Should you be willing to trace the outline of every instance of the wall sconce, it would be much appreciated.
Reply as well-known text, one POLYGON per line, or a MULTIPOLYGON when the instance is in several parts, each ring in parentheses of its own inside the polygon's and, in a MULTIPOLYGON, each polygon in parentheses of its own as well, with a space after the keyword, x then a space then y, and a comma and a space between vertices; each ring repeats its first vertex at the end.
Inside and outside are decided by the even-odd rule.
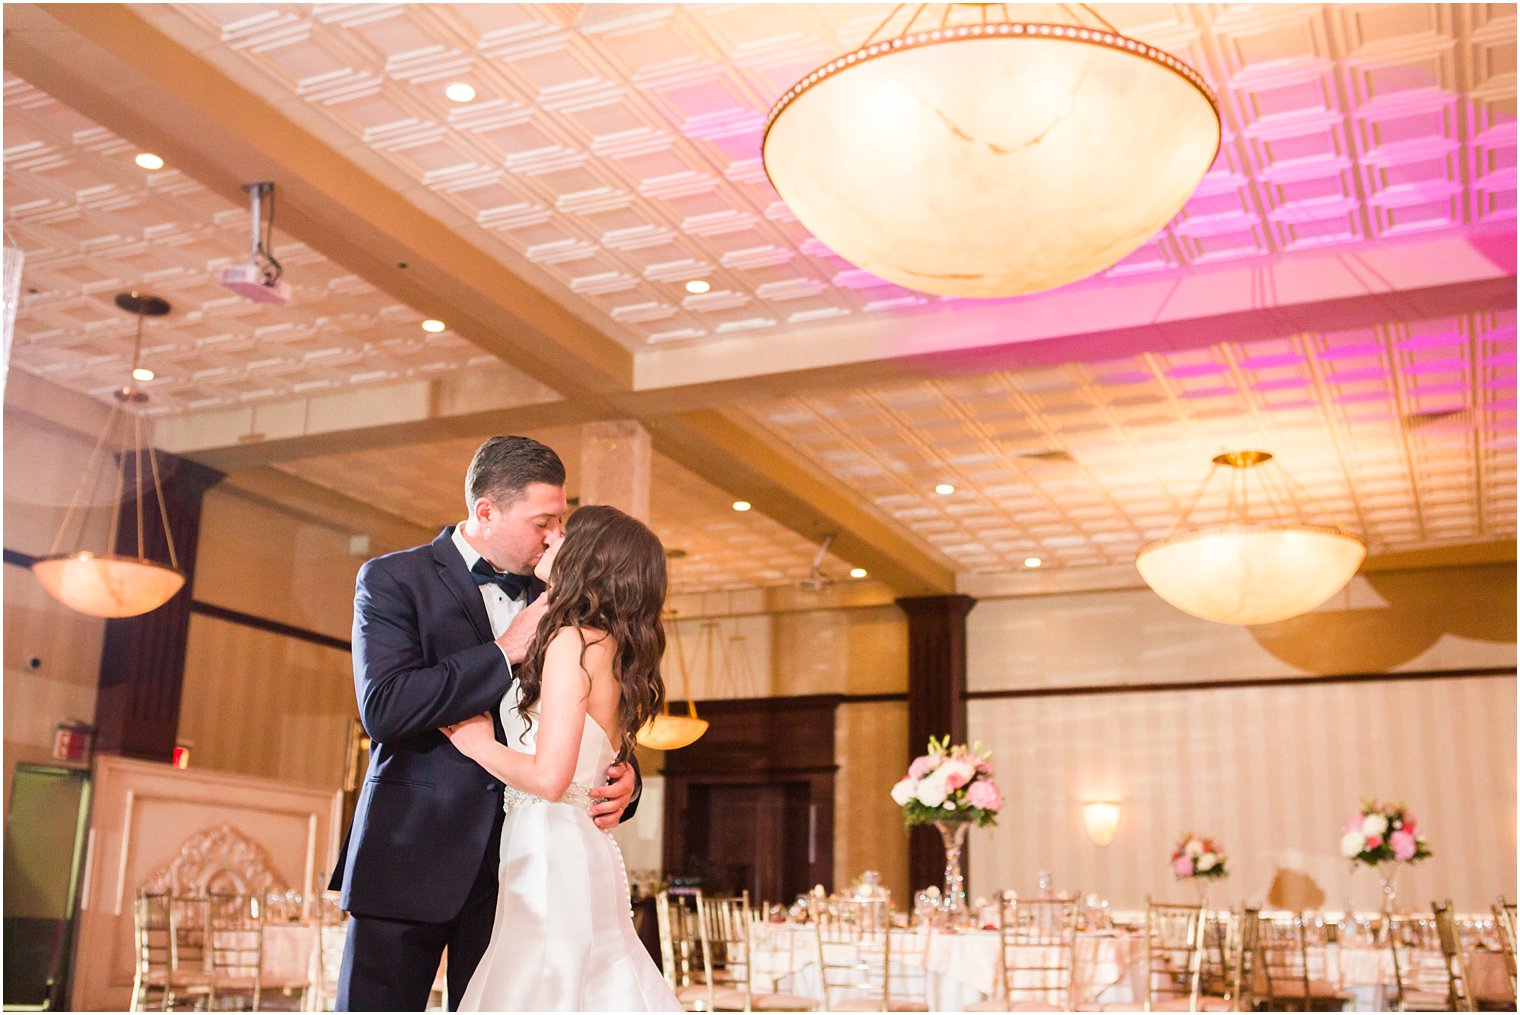
POLYGON ((1089 836, 1096 845, 1105 846, 1111 843, 1115 837, 1120 816, 1120 803, 1111 801, 1091 801, 1083 803, 1083 818, 1089 836))

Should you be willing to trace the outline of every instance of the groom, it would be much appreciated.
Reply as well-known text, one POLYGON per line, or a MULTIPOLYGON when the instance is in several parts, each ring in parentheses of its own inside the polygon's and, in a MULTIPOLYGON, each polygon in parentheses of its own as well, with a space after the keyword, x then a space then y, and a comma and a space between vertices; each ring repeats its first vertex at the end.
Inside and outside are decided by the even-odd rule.
MULTIPOLYGON (((497 898, 497 864, 503 813, 501 783, 450 746, 439 728, 497 708, 513 683, 512 667, 524 660, 548 601, 532 571, 559 529, 566 506, 564 466, 553 450, 529 438, 497 436, 476 451, 465 480, 469 516, 426 545, 367 561, 356 581, 353 658, 359 713, 372 742, 369 769, 329 887, 341 891, 341 906, 351 914, 336 1003, 339 1011, 422 1011, 442 955, 448 949, 448 1001, 455 1006, 490 940, 497 898)), ((627 765, 613 765, 590 813, 604 830, 630 814, 638 774, 627 765)), ((505 740, 498 715, 497 738, 505 740)))

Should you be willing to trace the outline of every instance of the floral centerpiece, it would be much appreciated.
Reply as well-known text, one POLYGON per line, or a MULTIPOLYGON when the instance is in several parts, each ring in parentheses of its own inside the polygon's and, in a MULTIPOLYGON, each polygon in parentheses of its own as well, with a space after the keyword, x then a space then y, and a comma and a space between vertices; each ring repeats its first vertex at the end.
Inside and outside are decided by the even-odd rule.
POLYGON ((949 736, 929 739, 928 753, 913 760, 906 775, 893 786, 890 797, 901 807, 905 826, 933 824, 940 833, 946 853, 945 886, 939 908, 947 922, 958 923, 966 919, 966 895, 959 860, 969 827, 993 825, 1004 802, 993 778, 990 752, 980 753, 980 744, 950 746, 949 736))
POLYGON ((1431 855, 1424 837, 1420 834, 1415 817, 1403 803, 1372 800, 1363 802, 1360 809, 1347 822, 1340 843, 1340 854, 1353 862, 1373 866, 1388 862, 1401 863, 1415 862, 1431 855))
POLYGON ((935 823, 948 820, 968 822, 982 827, 995 824, 997 814, 1002 806, 1002 798, 993 778, 990 752, 978 754, 979 743, 969 749, 965 744, 951 747, 947 736, 941 739, 930 738, 927 753, 912 762, 907 773, 891 790, 892 799, 901 807, 905 824, 910 826, 935 823))
POLYGON ((1414 817, 1403 802, 1372 800, 1363 802, 1359 810, 1352 815, 1345 826, 1340 843, 1340 853, 1355 865, 1362 864, 1379 870, 1385 911, 1393 913, 1395 900, 1394 877, 1400 864, 1416 862, 1432 855, 1414 817))
POLYGON ((1227 857, 1221 846, 1210 838, 1189 833, 1178 842, 1171 855, 1171 863, 1174 874, 1178 879, 1197 878, 1222 878, 1227 876, 1226 863, 1227 857))

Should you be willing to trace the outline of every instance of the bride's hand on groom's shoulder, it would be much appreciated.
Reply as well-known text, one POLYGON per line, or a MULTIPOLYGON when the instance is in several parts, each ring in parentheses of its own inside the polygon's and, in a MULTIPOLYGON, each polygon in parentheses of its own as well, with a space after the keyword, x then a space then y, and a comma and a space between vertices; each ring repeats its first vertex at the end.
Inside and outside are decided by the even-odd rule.
POLYGON ((448 726, 441 727, 440 731, 446 735, 454 747, 467 757, 478 760, 480 753, 487 749, 487 745, 495 743, 494 725, 490 713, 483 713, 458 723, 448 726))

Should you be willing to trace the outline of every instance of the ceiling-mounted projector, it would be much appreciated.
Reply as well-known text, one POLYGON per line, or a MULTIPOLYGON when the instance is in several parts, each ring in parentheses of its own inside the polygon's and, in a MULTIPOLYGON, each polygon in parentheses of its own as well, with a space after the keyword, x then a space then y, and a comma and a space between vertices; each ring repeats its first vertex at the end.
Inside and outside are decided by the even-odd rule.
POLYGON ((245 265, 222 268, 218 280, 220 284, 250 301, 282 305, 288 303, 291 295, 291 286, 276 275, 272 275, 257 262, 245 265))
POLYGON ((282 280, 283 269, 269 251, 274 215, 274 183, 260 182, 245 186, 251 197, 252 250, 249 264, 222 268, 218 278, 219 283, 244 298, 254 302, 283 305, 289 302, 292 288, 282 280), (268 219, 261 213, 264 198, 268 199, 268 219))

